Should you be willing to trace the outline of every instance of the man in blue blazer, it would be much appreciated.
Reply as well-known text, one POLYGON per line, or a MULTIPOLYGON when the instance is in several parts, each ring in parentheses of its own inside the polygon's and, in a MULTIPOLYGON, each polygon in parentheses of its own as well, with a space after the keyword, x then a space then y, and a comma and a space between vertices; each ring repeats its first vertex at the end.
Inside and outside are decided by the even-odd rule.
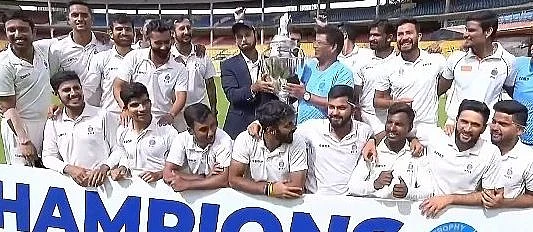
POLYGON ((223 129, 229 134, 232 139, 235 139, 239 133, 245 130, 247 125, 254 121, 256 108, 269 101, 277 98, 273 93, 274 88, 271 82, 267 82, 263 77, 261 71, 261 63, 258 52, 255 47, 256 45, 256 31, 251 22, 245 21, 239 21, 232 26, 232 30, 236 41, 236 45, 239 47, 240 53, 226 60, 221 63, 221 77, 223 90, 230 104, 223 129))

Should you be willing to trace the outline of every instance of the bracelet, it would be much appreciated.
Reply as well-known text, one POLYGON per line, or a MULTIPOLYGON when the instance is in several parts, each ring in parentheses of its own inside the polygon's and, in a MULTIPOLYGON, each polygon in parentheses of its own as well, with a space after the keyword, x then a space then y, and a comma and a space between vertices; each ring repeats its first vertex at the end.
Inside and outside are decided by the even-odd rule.
POLYGON ((264 187, 264 195, 267 196, 269 195, 268 189, 270 189, 268 187, 269 183, 267 182, 264 187))
POLYGON ((268 196, 271 196, 273 192, 273 183, 272 182, 268 182, 268 190, 269 188, 268 192, 268 196))

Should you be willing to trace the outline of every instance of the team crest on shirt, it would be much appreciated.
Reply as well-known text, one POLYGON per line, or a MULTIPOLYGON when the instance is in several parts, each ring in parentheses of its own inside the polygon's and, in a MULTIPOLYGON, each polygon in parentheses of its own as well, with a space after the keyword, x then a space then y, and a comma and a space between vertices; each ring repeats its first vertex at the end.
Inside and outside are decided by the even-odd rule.
POLYGON ((473 165, 472 164, 468 164, 466 167, 465 172, 469 173, 470 175, 472 172, 473 165))
POLYGON ((152 147, 156 144, 156 142, 153 138, 149 140, 149 146, 152 147))
POLYGON ((170 76, 171 75, 167 73, 165 77, 164 78, 164 82, 168 84, 169 82, 170 84, 170 78, 171 80, 170 76))
POLYGON ((507 179, 511 179, 512 178, 512 174, 513 174, 512 168, 508 168, 507 172, 506 172, 505 176, 507 179))
POLYGON ((496 68, 491 71, 491 75, 490 78, 492 79, 496 79, 497 74, 498 76, 498 71, 496 68))
POLYGON ((280 161, 278 164, 279 167, 278 168, 279 170, 283 170, 284 169, 284 165, 285 165, 284 161, 280 161))
POLYGON ((87 130, 88 130, 88 135, 94 135, 95 134, 94 129, 92 126, 89 126, 87 130))
POLYGON ((408 164, 407 172, 413 172, 414 166, 411 162, 408 164))

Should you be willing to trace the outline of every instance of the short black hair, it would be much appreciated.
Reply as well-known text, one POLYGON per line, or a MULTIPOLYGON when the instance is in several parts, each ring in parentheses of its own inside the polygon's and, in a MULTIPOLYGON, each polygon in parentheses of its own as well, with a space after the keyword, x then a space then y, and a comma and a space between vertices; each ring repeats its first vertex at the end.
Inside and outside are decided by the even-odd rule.
POLYGON ((354 24, 348 23, 341 23, 339 27, 339 28, 343 34, 346 33, 346 38, 347 38, 351 41, 355 42, 357 37, 357 30, 354 24))
POLYGON ((333 45, 337 45, 335 52, 337 56, 338 55, 340 54, 343 48, 344 44, 344 36, 340 29, 337 27, 331 25, 328 25, 324 26, 318 26, 315 28, 316 34, 324 34, 326 35, 326 39, 328 43, 333 45))
POLYGON ((7 17, 4 21, 4 26, 7 21, 14 20, 20 20, 24 22, 28 23, 32 31, 33 32, 34 32, 35 24, 32 19, 27 16, 27 14, 24 14, 23 11, 16 11, 9 17, 7 17))
POLYGON ((262 105, 257 109, 256 113, 256 117, 259 122, 264 128, 271 127, 279 126, 279 125, 282 120, 286 120, 294 118, 295 112, 293 108, 287 104, 282 102, 278 100, 274 100, 266 103, 262 105))
POLYGON ((515 100, 504 100, 497 102, 492 108, 496 111, 494 112, 499 112, 507 114, 512 116, 513 122, 522 126, 526 126, 526 125, 528 118, 528 109, 522 104, 515 100))
POLYGON ((468 110, 476 112, 482 115, 484 122, 483 124, 486 125, 490 114, 490 110, 487 105, 483 102, 472 100, 464 99, 461 103, 459 107, 457 118, 458 118, 460 114, 464 111, 468 110))
POLYGON ((472 21, 479 22, 481 27, 483 31, 487 31, 489 28, 493 28, 493 31, 491 35, 489 35, 489 38, 493 39, 496 35, 498 28, 498 15, 496 14, 492 11, 488 10, 483 10, 485 11, 476 12, 468 14, 468 17, 466 18, 466 22, 472 21))
POLYGON ((134 28, 134 23, 132 19, 132 18, 125 14, 119 14, 112 18, 112 19, 109 26, 110 30, 114 30, 113 29, 115 23, 120 24, 131 24, 132 28, 134 28))
POLYGON ((194 122, 202 123, 206 122, 207 119, 209 115, 213 115, 212 111, 209 108, 209 107, 204 104, 200 103, 196 103, 186 107, 184 110, 184 118, 186 123, 189 128, 193 128, 194 126, 194 122))
POLYGON ((415 116, 415 113, 411 106, 405 103, 401 103, 399 102, 391 105, 388 110, 388 117, 399 113, 403 113, 407 114, 407 115, 409 122, 408 122, 410 126, 411 130, 413 128, 413 124, 415 116))
POLYGON ((149 95, 146 86, 145 87, 142 83, 136 82, 132 82, 127 84, 121 89, 120 93, 120 97, 123 102, 124 106, 124 108, 127 108, 127 105, 131 102, 133 98, 139 98, 144 95, 146 95, 149 99, 149 95))
POLYGON ((346 85, 335 85, 329 90, 328 95, 328 100, 342 97, 346 97, 348 98, 348 102, 355 105, 356 104, 355 99, 354 92, 354 88, 350 86, 346 85))
POLYGON ((91 6, 87 3, 83 1, 79 0, 72 0, 74 1, 70 1, 67 6, 68 11, 70 11, 70 7, 73 5, 81 5, 86 6, 89 10, 90 14, 94 13, 93 12, 91 6))
POLYGON ((176 17, 174 21, 174 24, 184 22, 182 21, 187 20, 191 22, 192 22, 190 18, 188 16, 184 15, 180 15, 176 17))
POLYGON ((174 28, 173 25, 168 22, 164 20, 158 19, 156 19, 151 21, 146 25, 146 35, 150 35, 151 33, 155 31, 160 32, 164 32, 169 31, 171 34, 174 28))
POLYGON ((79 82, 81 86, 81 82, 79 76, 73 71, 60 71, 56 73, 50 78, 50 84, 52 88, 55 93, 58 93, 59 86, 63 83, 67 81, 75 80, 79 82))
POLYGON ((391 23, 386 19, 376 19, 370 24, 369 29, 376 28, 381 31, 388 35, 390 34, 394 34, 395 33, 395 29, 391 23))
POLYGON ((417 34, 418 33, 421 33, 420 26, 417 20, 413 18, 402 18, 397 25, 397 28, 405 24, 414 24, 416 29, 417 34))

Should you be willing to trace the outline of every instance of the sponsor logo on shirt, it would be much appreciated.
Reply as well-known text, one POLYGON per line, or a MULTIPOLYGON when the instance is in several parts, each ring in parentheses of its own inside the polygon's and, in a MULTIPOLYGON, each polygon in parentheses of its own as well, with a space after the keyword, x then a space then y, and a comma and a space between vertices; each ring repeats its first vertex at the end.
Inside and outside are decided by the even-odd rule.
POLYGON ((328 148, 331 146, 327 144, 319 144, 319 147, 324 148, 328 148))
POLYGON ((434 154, 442 158, 443 158, 443 155, 437 151, 434 151, 434 154))
POLYGON ((128 140, 124 140, 124 143, 129 143, 133 141, 130 139, 126 139, 128 140))
POLYGON ((62 133, 58 134, 58 137, 61 137, 66 135, 66 133, 62 133))
POLYGON ((20 79, 24 79, 28 77, 29 75, 30 77, 30 73, 28 73, 19 77, 20 79))
POLYGON ((251 162, 254 163, 263 163, 263 160, 257 159, 252 159, 251 162))
POLYGON ((519 76, 518 79, 520 81, 528 81, 531 79, 527 76, 519 76))
POLYGON ((432 63, 425 63, 421 66, 424 67, 432 65, 432 63))

